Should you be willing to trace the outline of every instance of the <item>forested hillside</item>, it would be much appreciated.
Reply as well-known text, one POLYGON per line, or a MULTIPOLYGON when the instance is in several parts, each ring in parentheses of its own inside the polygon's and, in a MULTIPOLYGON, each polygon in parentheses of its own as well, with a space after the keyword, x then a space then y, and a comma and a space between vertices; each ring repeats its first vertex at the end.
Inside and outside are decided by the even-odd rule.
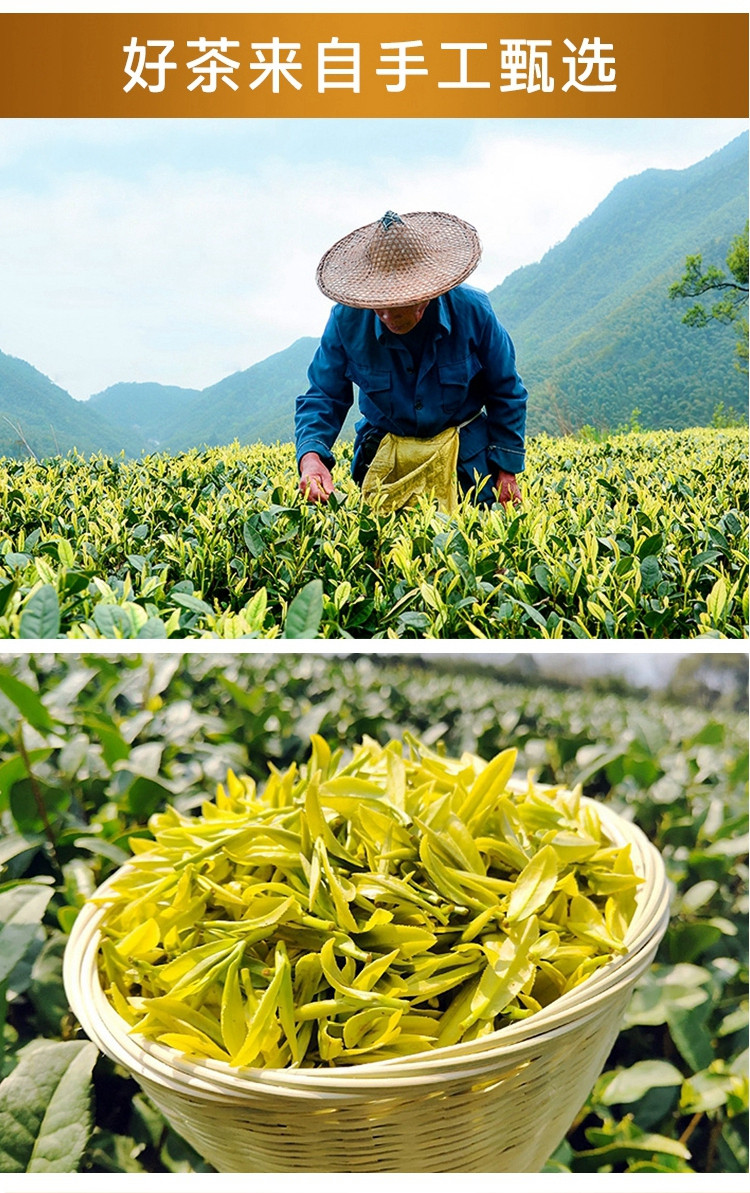
POLYGON ((85 455, 99 451, 115 455, 123 450, 128 454, 136 454, 141 445, 137 438, 126 428, 111 424, 87 404, 75 401, 68 393, 25 361, 0 352, 0 456, 19 458, 36 456, 40 458, 67 453, 75 448, 85 455))
POLYGON ((292 437, 292 415, 295 396, 307 388, 306 371, 318 342, 309 336, 296 340, 287 350, 275 354, 246 370, 234 374, 204 390, 197 396, 165 441, 167 450, 186 450, 195 445, 219 446, 237 439, 245 443, 285 441, 292 437))
POLYGON ((701 253, 705 262, 723 266, 732 238, 743 229, 747 214, 748 136, 743 135, 715 154, 685 171, 651 170, 621 182, 596 210, 538 262, 517 271, 490 294, 495 308, 515 340, 521 373, 531 392, 530 429, 555 433, 589 424, 605 428, 627 422, 635 408, 644 426, 659 428, 706 424, 719 401, 738 412, 747 410, 747 381, 734 367, 735 328, 714 324, 702 330, 685 326, 681 318, 690 303, 669 300, 669 285, 682 275, 686 256, 701 253))

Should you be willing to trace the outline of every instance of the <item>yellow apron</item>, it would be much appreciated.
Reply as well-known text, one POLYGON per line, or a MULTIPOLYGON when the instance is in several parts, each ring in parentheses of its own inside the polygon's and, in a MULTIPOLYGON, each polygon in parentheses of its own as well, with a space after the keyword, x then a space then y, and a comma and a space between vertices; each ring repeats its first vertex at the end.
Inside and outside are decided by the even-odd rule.
POLYGON ((444 512, 452 514, 456 511, 458 503, 456 474, 459 444, 459 427, 454 426, 429 439, 396 436, 389 433, 384 436, 365 476, 362 486, 363 498, 385 513, 414 505, 420 495, 431 492, 444 512))

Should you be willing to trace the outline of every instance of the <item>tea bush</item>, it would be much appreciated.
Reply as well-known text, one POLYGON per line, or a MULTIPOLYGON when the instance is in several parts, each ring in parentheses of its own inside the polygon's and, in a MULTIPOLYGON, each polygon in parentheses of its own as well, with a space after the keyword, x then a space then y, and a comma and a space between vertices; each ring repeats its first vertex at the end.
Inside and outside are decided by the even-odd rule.
POLYGON ((69 457, 45 462, 5 460, 0 479, 0 638, 366 638, 743 638, 747 624, 747 435, 738 429, 704 429, 679 432, 626 433, 599 442, 541 437, 531 442, 522 506, 478 511, 468 500, 451 519, 424 499, 415 510, 382 515, 365 506, 347 471, 350 446, 343 445, 337 493, 325 507, 310 506, 299 496, 292 446, 233 447, 137 460, 69 457))

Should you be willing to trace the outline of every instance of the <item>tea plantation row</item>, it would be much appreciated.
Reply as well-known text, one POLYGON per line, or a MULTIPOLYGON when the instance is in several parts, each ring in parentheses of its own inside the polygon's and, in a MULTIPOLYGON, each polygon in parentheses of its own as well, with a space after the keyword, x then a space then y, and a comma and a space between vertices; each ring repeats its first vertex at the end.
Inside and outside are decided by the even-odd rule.
POLYGON ((68 457, 45 462, 5 460, 0 476, 0 637, 11 638, 457 638, 743 638, 747 621, 747 437, 738 429, 618 434, 601 443, 542 437, 531 442, 522 507, 479 511, 468 502, 450 519, 425 500, 413 511, 382 515, 365 505, 349 476, 346 446, 337 473, 338 492, 326 507, 309 506, 300 498, 291 446, 213 449, 177 456, 156 455, 139 460, 68 457))

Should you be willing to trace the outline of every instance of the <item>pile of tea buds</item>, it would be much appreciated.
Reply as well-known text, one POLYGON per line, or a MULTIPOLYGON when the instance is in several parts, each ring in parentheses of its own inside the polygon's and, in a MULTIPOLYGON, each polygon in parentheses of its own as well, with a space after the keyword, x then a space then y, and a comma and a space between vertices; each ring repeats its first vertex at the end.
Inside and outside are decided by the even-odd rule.
POLYGON ((628 847, 608 839, 593 804, 572 791, 512 780, 517 752, 508 748, 487 763, 472 754, 449 758, 408 737, 382 745, 366 737, 347 757, 315 735, 308 764, 281 772, 273 767, 263 789, 232 774, 195 817, 168 807, 148 822, 153 838, 132 838, 133 857, 94 899, 104 907, 99 954, 100 978, 108 999, 133 1032, 158 1041, 196 1060, 211 1058, 236 1067, 318 1066, 374 1062, 476 1039, 541 1010, 622 952, 639 885, 628 847))

